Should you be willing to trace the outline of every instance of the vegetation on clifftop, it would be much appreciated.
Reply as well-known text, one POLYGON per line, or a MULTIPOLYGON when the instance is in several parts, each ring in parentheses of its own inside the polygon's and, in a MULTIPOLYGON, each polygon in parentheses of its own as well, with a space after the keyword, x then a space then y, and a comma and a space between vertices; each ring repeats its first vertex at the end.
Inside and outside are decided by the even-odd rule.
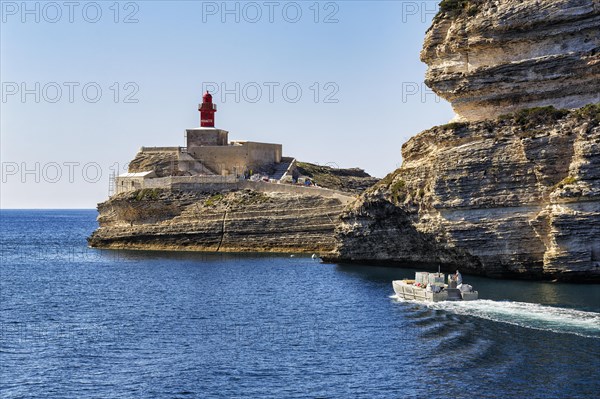
POLYGON ((360 192, 376 183, 379 179, 372 177, 362 169, 356 168, 351 168, 345 169, 302 162, 297 162, 297 169, 300 174, 311 178, 317 184, 322 187, 349 192, 360 192))
POLYGON ((517 124, 524 130, 532 129, 539 125, 549 125, 570 115, 572 115, 581 120, 588 120, 594 124, 594 126, 600 124, 600 104, 589 104, 573 111, 566 109, 557 109, 553 106, 537 107, 520 110, 512 114, 502 115, 498 117, 498 121, 513 121, 517 124))
POLYGON ((580 119, 589 119, 591 123, 595 126, 600 125, 600 103, 595 104, 589 104, 575 111, 575 116, 580 119))
POLYGON ((219 193, 211 196, 209 198, 205 200, 204 205, 208 207, 213 207, 217 205, 217 203, 221 202, 222 201, 224 197, 223 194, 219 193))
POLYGON ((366 193, 372 194, 381 189, 383 192, 388 194, 393 203, 398 204, 402 203, 407 197, 409 193, 407 186, 406 181, 400 178, 398 178, 400 174, 400 168, 389 174, 369 189, 366 193))
POLYGON ((465 128, 469 126, 469 122, 451 122, 446 124, 438 126, 439 128, 446 129, 450 129, 456 131, 465 128))
POLYGON ((442 0, 439 4, 439 11, 435 18, 442 17, 446 16, 452 18, 456 18, 464 14, 467 16, 471 17, 477 14, 482 3, 482 0, 442 0))
POLYGON ((523 129, 530 129, 542 124, 550 124, 563 118, 569 114, 569 111, 564 109, 557 109, 552 106, 547 106, 545 107, 537 107, 520 110, 514 114, 514 121, 523 129))
POLYGON ((228 207, 237 207, 265 203, 270 201, 270 196, 264 193, 247 189, 245 190, 217 193, 212 195, 204 201, 204 206, 212 208, 220 205, 228 207))

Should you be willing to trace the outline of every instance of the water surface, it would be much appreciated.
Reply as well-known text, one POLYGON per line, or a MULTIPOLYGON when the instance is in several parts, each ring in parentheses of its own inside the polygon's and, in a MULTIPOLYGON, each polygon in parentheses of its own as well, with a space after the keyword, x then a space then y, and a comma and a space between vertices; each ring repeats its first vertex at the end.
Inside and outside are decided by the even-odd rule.
POLYGON ((392 280, 412 276, 415 271, 367 266, 321 264, 306 257, 150 252, 103 251, 86 248, 85 238, 96 226, 95 211, 0 211, 2 262, 0 269, 0 397, 5 398, 207 398, 252 397, 448 397, 453 398, 544 397, 591 398, 600 391, 598 368, 600 356, 600 287, 596 285, 574 285, 487 279, 465 276, 465 280, 479 289, 482 301, 426 305, 393 299, 392 280))

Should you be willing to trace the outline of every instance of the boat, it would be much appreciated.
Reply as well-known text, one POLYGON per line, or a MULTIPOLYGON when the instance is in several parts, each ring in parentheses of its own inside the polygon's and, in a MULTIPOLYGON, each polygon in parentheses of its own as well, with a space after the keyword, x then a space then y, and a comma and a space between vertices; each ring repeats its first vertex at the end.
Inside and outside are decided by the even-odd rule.
POLYGON ((394 291, 399 298, 410 300, 415 300, 431 302, 452 301, 465 301, 478 299, 478 292, 473 290, 471 286, 463 283, 458 284, 452 275, 448 275, 447 283, 445 283, 446 278, 444 273, 416 272, 414 280, 407 279, 401 280, 394 280, 392 283, 394 291))

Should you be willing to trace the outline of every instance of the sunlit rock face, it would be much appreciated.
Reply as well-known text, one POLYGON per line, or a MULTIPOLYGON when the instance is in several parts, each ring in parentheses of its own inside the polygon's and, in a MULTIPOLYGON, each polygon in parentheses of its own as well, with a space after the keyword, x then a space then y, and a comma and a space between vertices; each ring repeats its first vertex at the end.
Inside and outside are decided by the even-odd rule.
POLYGON ((459 268, 465 272, 496 277, 514 277, 571 281, 600 281, 600 106, 590 106, 571 112, 546 109, 522 113, 502 120, 451 124, 427 130, 410 139, 402 148, 403 166, 389 175, 347 207, 336 230, 338 243, 334 259, 338 261, 390 261, 416 266, 419 262, 449 270, 459 268))
POLYGON ((427 64, 426 84, 440 96, 451 103, 459 121, 475 121, 490 119, 522 109, 551 105, 557 108, 578 108, 587 104, 600 102, 600 0, 445 0, 426 36, 420 59, 427 64))
POLYGON ((98 218, 99 228, 87 239, 90 246, 99 248, 122 249, 227 252, 281 252, 324 253, 334 249, 334 222, 342 211, 344 203, 339 199, 278 193, 261 193, 249 190, 207 193, 161 189, 147 189, 118 194, 98 205, 98 218))

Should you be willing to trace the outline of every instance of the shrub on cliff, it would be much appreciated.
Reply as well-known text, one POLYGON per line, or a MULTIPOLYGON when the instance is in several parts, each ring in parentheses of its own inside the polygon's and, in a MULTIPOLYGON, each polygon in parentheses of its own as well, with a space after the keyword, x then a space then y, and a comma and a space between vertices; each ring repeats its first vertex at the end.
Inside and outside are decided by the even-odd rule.
POLYGON ((395 203, 400 203, 404 201, 407 195, 406 183, 403 179, 399 179, 390 186, 390 192, 391 196, 395 203))
POLYGON ((555 185, 554 189, 561 189, 568 185, 575 184, 577 181, 576 177, 570 176, 565 177, 565 178, 555 185))
POLYGON ((204 201, 205 206, 209 207, 213 207, 215 206, 224 199, 224 195, 220 193, 213 195, 204 201))
POLYGON ((392 201, 397 204, 402 203, 406 198, 408 194, 408 190, 406 186, 406 181, 397 177, 399 177, 400 169, 397 170, 389 174, 364 192, 367 194, 374 194, 377 192, 387 193, 392 201))
POLYGON ((446 129, 456 131, 465 128, 469 126, 469 122, 451 122, 444 125, 440 125, 439 127, 443 129, 446 129))
POLYGON ((528 130, 533 129, 537 126, 542 125, 550 125, 559 120, 569 115, 569 110, 563 109, 557 109, 553 106, 547 106, 543 107, 537 107, 520 110, 512 114, 504 115, 500 115, 498 118, 499 121, 513 121, 520 126, 522 130, 528 130))
POLYGON ((575 116, 579 119, 584 120, 588 120, 595 126, 600 125, 600 103, 596 104, 589 104, 575 111, 575 116))
POLYGON ((157 188, 154 188, 150 189, 142 189, 136 192, 134 201, 153 200, 157 200, 159 197, 162 191, 162 189, 157 188))
POLYGON ((563 109, 557 109, 552 106, 547 106, 545 107, 538 107, 522 110, 516 113, 515 117, 515 121, 524 129, 532 128, 538 125, 545 124, 550 124, 565 117, 570 111, 563 109))
POLYGON ((437 16, 441 16, 443 15, 455 18, 464 14, 470 17, 476 15, 479 10, 480 0, 442 0, 439 5, 439 11, 437 16))

